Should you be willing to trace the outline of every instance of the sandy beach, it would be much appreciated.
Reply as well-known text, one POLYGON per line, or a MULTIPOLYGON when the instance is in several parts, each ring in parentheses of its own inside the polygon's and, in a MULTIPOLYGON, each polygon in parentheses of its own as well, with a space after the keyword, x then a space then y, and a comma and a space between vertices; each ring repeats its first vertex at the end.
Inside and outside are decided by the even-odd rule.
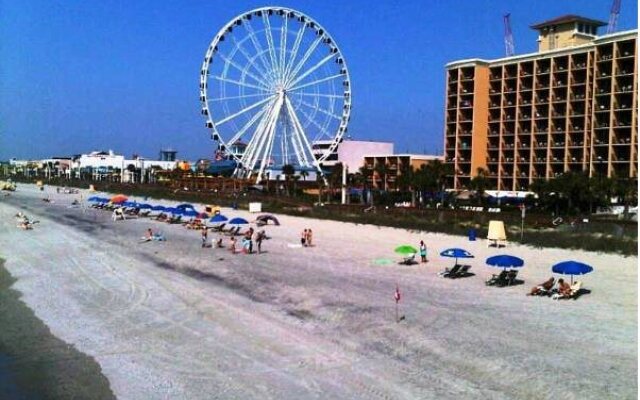
MULTIPOLYGON (((58 194, 51 186, 40 192, 35 186, 19 185, 18 191, 0 198, 0 254, 23 300, 57 337, 97 360, 115 395, 121 399, 511 399, 515 398, 618 399, 637 398, 637 300, 638 258, 558 249, 536 249, 511 243, 504 249, 489 248, 485 240, 470 242, 460 237, 278 215, 281 226, 268 226, 264 254, 234 255, 223 249, 201 248, 199 232, 143 218, 112 222, 109 211, 71 206, 72 201, 90 194, 58 194), (591 292, 575 300, 558 301, 525 295, 532 287, 551 276, 551 265, 564 260, 578 260, 594 266, 594 272, 579 278, 591 292), (526 262, 518 277, 526 283, 506 288, 486 287, 483 281, 499 270, 484 265, 486 257, 503 253, 520 256, 526 262), (474 276, 452 280, 436 276, 455 261, 437 254, 449 247, 462 247, 476 256, 470 262, 474 276), (429 263, 403 266, 392 249, 401 244, 417 245, 421 239, 428 245, 429 263), (30 232, 17 228, 14 216, 20 210, 39 222, 30 232), (147 228, 163 232, 168 241, 139 243, 147 228), (397 283, 403 296, 399 309, 405 320, 395 323, 393 294, 397 283), (299 248, 300 231, 313 228, 315 247, 299 248)), ((223 214, 254 220, 255 214, 224 209, 223 214)))

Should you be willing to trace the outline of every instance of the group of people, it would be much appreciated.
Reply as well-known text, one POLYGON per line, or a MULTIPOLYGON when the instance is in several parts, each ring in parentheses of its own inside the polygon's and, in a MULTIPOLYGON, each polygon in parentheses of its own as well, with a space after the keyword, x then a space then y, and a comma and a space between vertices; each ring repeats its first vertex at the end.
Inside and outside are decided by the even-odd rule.
MULTIPOLYGON (((258 254, 262 254, 262 243, 267 237, 265 230, 261 230, 257 232, 251 227, 242 235, 241 246, 241 252, 245 254, 252 254, 254 251, 254 240, 256 245, 258 254)), ((224 248, 222 233, 218 238, 212 238, 211 247, 220 248, 224 248)), ((238 253, 237 245, 238 241, 235 236, 231 236, 230 241, 229 250, 234 254, 238 253)), ((202 247, 207 247, 208 229, 203 226, 201 235, 202 247)))
POLYGON ((15 216, 18 223, 16 226, 25 230, 29 230, 33 229, 33 225, 39 221, 33 221, 25 214, 21 212, 18 212, 15 216))
POLYGON ((309 247, 313 246, 313 233, 311 229, 304 229, 302 233, 301 234, 301 245, 304 247, 309 247))
POLYGON ((554 298, 572 297, 574 295, 574 291, 579 291, 579 289, 573 287, 562 278, 558 279, 557 283, 557 287, 554 292, 555 280, 552 276, 548 280, 534 287, 527 295, 533 295, 531 296, 542 295, 551 295, 553 291, 554 298))

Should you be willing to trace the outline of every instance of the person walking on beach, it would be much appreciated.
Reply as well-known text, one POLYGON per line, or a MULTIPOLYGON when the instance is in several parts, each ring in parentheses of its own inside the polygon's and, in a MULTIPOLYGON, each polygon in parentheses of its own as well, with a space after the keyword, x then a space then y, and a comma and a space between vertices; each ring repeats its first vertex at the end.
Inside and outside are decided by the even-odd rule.
POLYGON ((208 237, 208 229, 205 227, 202 228, 201 238, 201 242, 202 248, 205 248, 208 237))
POLYGON ((311 229, 308 229, 307 232, 307 236, 306 240, 308 248, 309 247, 313 246, 312 245, 313 234, 311 229))
POLYGON ((306 247, 307 245, 306 241, 307 239, 307 229, 304 229, 304 230, 301 235, 301 242, 302 246, 306 247))
POLYGON ((254 230, 253 228, 249 228, 249 229, 247 232, 245 238, 246 236, 248 247, 248 252, 249 254, 253 253, 253 238, 254 230))
POLYGON ((262 230, 258 232, 256 236, 256 242, 257 246, 258 254, 261 254, 261 246, 263 239, 264 241, 265 233, 265 232, 266 231, 262 230))
POLYGON ((427 248, 423 240, 420 241, 419 251, 421 258, 421 262, 424 263, 428 262, 427 257, 427 248))
POLYGON ((231 243, 230 248, 232 254, 235 254, 236 252, 236 243, 237 241, 235 237, 231 237, 230 240, 231 243))

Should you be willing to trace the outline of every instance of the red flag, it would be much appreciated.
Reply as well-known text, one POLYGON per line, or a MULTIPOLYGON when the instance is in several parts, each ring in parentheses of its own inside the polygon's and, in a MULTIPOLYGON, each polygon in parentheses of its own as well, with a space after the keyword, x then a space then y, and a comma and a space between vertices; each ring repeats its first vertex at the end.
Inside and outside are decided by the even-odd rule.
POLYGON ((394 298, 397 304, 399 302, 401 298, 401 294, 399 290, 399 288, 396 284, 396 289, 394 294, 394 298))

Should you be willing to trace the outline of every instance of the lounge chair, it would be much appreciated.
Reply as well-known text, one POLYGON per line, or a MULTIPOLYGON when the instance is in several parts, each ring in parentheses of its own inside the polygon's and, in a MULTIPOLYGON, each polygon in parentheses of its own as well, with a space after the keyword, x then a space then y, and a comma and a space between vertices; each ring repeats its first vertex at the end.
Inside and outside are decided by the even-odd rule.
POLYGON ((181 223, 182 219, 182 217, 181 215, 177 215, 171 218, 167 221, 170 224, 177 224, 181 223))
POLYGON ((403 259, 400 263, 400 264, 407 265, 411 265, 415 263, 415 258, 416 254, 414 253, 403 258, 403 259))
POLYGON ((225 233, 229 236, 237 236, 239 233, 241 229, 240 227, 233 227, 228 231, 225 233))
POLYGON ((488 278, 485 282, 486 286, 491 286, 495 285, 504 286, 502 283, 506 282, 507 276, 509 271, 505 270, 504 270, 497 274, 493 274, 492 277, 488 278))
POLYGON ((580 281, 576 281, 571 285, 569 293, 561 293, 557 292, 552 295, 552 299, 556 300, 563 299, 568 299, 573 298, 574 300, 582 289, 582 282, 580 281))
POLYGON ((463 265, 455 264, 451 269, 447 268, 443 271, 439 272, 438 275, 442 277, 451 277, 456 275, 459 271, 462 266, 463 265))
POLYGON ((454 279, 462 277, 465 277, 470 274, 469 271, 471 268, 471 266, 469 265, 463 265, 456 273, 448 277, 454 279))
POLYGON ((215 226, 211 229, 214 231, 222 232, 223 231, 225 226, 226 226, 226 223, 223 223, 217 226, 215 226))

